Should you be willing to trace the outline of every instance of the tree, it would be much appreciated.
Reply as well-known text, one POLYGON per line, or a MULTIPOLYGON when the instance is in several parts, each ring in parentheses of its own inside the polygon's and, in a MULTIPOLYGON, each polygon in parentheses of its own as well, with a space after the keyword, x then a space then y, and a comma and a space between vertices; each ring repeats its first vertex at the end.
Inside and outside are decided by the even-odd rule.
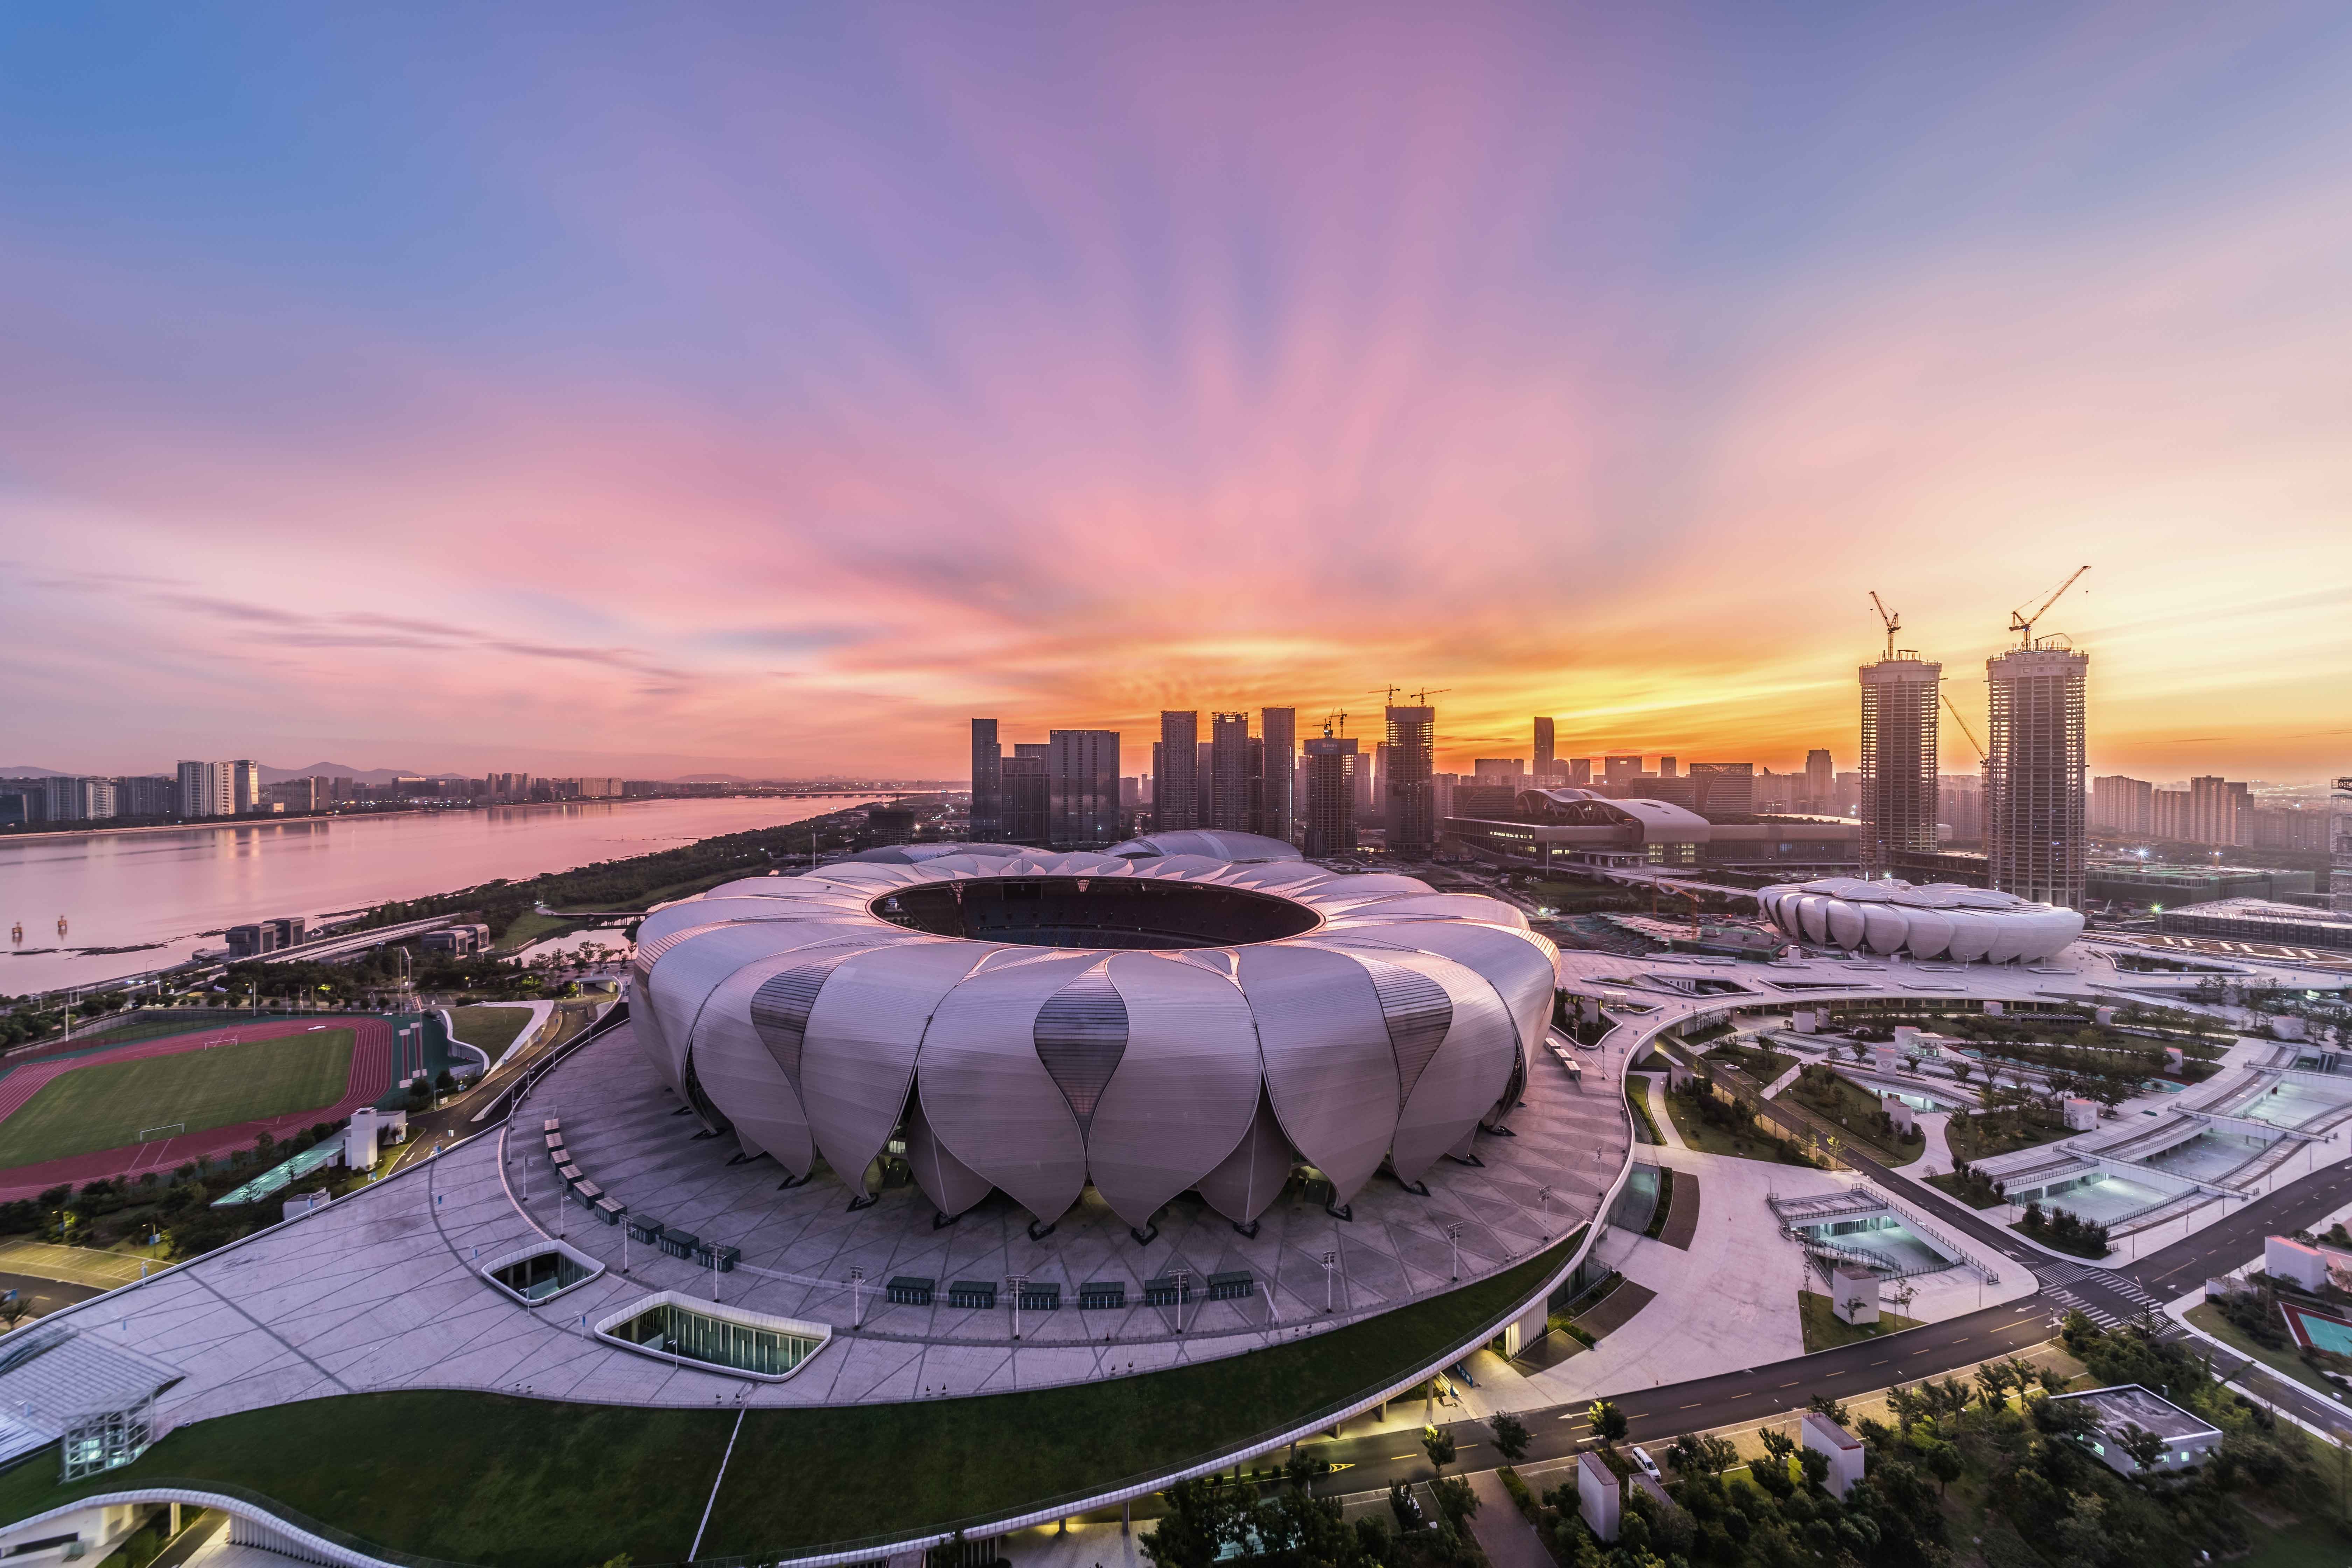
POLYGON ((1527 1453, 1530 1441, 1530 1436, 1523 1422, 1515 1414, 1502 1413, 1494 1416, 1489 1423, 1496 1447, 1507 1463, 1517 1464, 1527 1453))
POLYGON ((1612 1448, 1628 1435, 1629 1421, 1620 1407, 1612 1401, 1595 1400, 1589 1407, 1588 1417, 1594 1435, 1605 1447, 1612 1448))
POLYGON ((1400 1532, 1409 1534, 1421 1529, 1423 1521, 1419 1507, 1403 1481, 1391 1481, 1389 1492, 1389 1505, 1400 1532))
POLYGON ((28 1303, 12 1291, 6 1300, 0 1301, 0 1332, 13 1331, 29 1310, 28 1303))
POLYGON ((1939 1496, 1943 1494, 1950 1482, 1960 1478, 1964 1470, 1964 1463, 1958 1448, 1949 1442, 1935 1441, 1925 1447, 1922 1458, 1928 1474, 1937 1479, 1939 1496))
POLYGON ((1431 1485, 1443 1517, 1458 1531, 1480 1508, 1479 1500, 1467 1480, 1458 1476, 1440 1478, 1431 1485))
POLYGON ((1820 1393, 1808 1401, 1807 1409, 1842 1426, 1851 1425, 1848 1407, 1830 1394, 1820 1393))
POLYGON ((1442 1473, 1444 1467, 1454 1461, 1456 1456, 1456 1442, 1451 1432, 1432 1426, 1424 1428, 1422 1442, 1433 1468, 1442 1473))
POLYGON ((2162 1458, 2167 1446, 2164 1438, 2128 1421, 2116 1436, 2117 1445, 2133 1459, 2137 1469, 2143 1472, 2149 1470, 2162 1458))

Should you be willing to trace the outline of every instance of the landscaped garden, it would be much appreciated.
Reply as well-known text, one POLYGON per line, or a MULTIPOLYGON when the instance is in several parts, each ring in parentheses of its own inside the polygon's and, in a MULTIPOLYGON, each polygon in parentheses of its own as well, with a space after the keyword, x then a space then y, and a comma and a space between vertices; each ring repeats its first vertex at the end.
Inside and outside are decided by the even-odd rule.
POLYGON ((1852 1082, 1826 1065, 1811 1065, 1778 1098, 1799 1104, 1836 1126, 1838 1135, 1883 1164, 1899 1166, 1918 1159, 1927 1147, 1925 1133, 1916 1129, 1906 1132, 1895 1125, 1876 1094, 1852 1082))
POLYGON ((2011 1227, 2039 1243, 2058 1251, 2090 1259, 2102 1259, 2111 1251, 2107 1228, 2103 1223, 2087 1220, 2062 1207, 2044 1208, 2037 1200, 2026 1203, 2022 1217, 2011 1227))
POLYGON ((1832 1299, 1814 1291, 1800 1290, 1799 1302, 1805 1352, 1809 1354, 1891 1334, 1921 1326, 1921 1321, 1900 1315, 1882 1306, 1876 1322, 1851 1324, 1836 1317, 1832 1299))
POLYGON ((1671 1090, 1664 1096, 1669 1118, 1685 1145, 1699 1152, 1816 1168, 1821 1163, 1792 1141, 1765 1127, 1747 1107, 1718 1096, 1705 1080, 1696 1079, 1681 1090, 1671 1090))

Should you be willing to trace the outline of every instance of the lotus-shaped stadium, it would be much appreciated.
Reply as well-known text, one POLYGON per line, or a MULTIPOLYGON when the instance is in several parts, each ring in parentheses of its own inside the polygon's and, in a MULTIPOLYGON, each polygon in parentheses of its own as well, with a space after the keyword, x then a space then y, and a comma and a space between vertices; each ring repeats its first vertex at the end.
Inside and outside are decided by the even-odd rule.
POLYGON ((1799 942, 1887 955, 1905 953, 1918 959, 1948 958, 1955 962, 2040 962, 2056 954, 2078 937, 2085 925, 2081 913, 2004 892, 1946 883, 1916 886, 1905 881, 1832 878, 1763 888, 1758 896, 1765 912, 1780 929, 1799 942))
POLYGON ((1514 1104, 1552 1013, 1555 951, 1514 906, 1484 896, 1440 893, 1410 876, 1337 873, 1299 861, 1287 846, 1226 834, 1209 855, 1186 854, 1177 834, 1097 855, 966 844, 878 851, 806 874, 747 879, 657 910, 642 924, 634 971, 638 1037, 657 1072, 709 1126, 803 1178, 820 1157, 863 1204, 879 1186, 878 1161, 900 1156, 940 1215, 952 1218, 999 1189, 1048 1227, 1092 1186, 1120 1220, 1142 1231, 1163 1205, 1190 1189, 1234 1225, 1251 1226, 1302 1163, 1329 1183, 1332 1204, 1344 1206, 1385 1164, 1409 1186, 1514 1104))

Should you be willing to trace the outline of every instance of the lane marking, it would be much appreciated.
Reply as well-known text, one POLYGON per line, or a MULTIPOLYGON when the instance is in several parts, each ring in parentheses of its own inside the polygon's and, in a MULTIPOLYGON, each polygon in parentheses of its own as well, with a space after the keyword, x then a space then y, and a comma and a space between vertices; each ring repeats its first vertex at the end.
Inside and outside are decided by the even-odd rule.
POLYGON ((1782 1388, 1787 1388, 1798 1386, 1802 1380, 1793 1380, 1779 1386, 1782 1388))

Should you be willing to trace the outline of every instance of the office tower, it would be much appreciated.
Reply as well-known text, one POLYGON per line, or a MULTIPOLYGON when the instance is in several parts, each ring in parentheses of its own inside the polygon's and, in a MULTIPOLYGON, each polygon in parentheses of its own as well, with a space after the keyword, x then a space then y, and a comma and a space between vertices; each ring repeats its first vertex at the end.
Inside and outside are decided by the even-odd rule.
POLYGON ((1367 752, 1360 752, 1351 775, 1354 805, 1355 825, 1360 827, 1377 825, 1382 822, 1378 788, 1378 768, 1381 743, 1376 742, 1373 751, 1367 752))
POLYGON ((1392 853, 1412 858, 1426 858, 1435 847, 1435 823, 1433 816, 1430 782, 1433 772, 1434 709, 1427 706, 1388 706, 1385 710, 1386 747, 1382 773, 1388 809, 1387 846, 1392 853))
POLYGON ((1145 801, 1144 784, 1148 782, 1142 775, 1127 775, 1119 779, 1119 807, 1123 816, 1129 816, 1140 810, 1145 801))
POLYGON ((117 780, 117 816, 142 817, 176 815, 177 781, 172 775, 133 775, 117 780))
POLYGON ((1550 784, 1555 763, 1554 749, 1555 743, 1554 721, 1547 716, 1534 719, 1533 747, 1533 770, 1538 788, 1550 784))
POLYGON ((1860 863, 1864 878, 1888 877, 1899 854, 1933 854, 1937 846, 1940 663, 1921 660, 1914 650, 1901 650, 1859 668, 1861 704, 1860 863))
POLYGON ((241 815, 257 810, 261 803, 258 766, 253 760, 241 759, 230 762, 231 799, 227 810, 241 815))
MULTIPOLYGON (((1034 748, 1018 746, 1013 756, 1002 758, 999 770, 1001 798, 1001 834, 996 842, 1046 847, 1050 844, 1051 807, 1048 760, 1041 755, 1021 754, 1034 748)), ((1046 748, 1041 746, 1033 749, 1043 752, 1046 748)))
POLYGON ((1573 758, 1567 761, 1567 784, 1573 787, 1590 787, 1591 781, 1591 760, 1588 758, 1573 758))
POLYGON ((2085 692, 2088 655, 2063 647, 2024 646, 1989 658, 1990 708, 1989 743, 1985 765, 1985 837, 1989 879, 1994 889, 2029 899, 2075 909, 2083 903, 2085 863, 2085 692))
POLYGON ((1249 830, 1248 787, 1248 715, 1244 712, 1213 712, 1210 770, 1210 805, 1207 826, 1234 832, 1249 830))
POLYGON ((1213 785, 1213 741, 1204 740, 1197 742, 1193 795, 1195 826, 1204 827, 1211 826, 1213 785))
POLYGON ((1756 809, 1755 764, 1747 763, 1692 763, 1688 773, 1695 787, 1693 809, 1711 821, 1754 816, 1756 809))
POLYGON ((1198 776, 1197 752, 1198 711, 1162 710, 1160 717, 1161 748, 1155 760, 1155 827, 1159 832, 1202 826, 1195 814, 1195 797, 1198 776))
POLYGON ((2244 842, 2242 828, 2251 808, 2246 784, 2208 775, 2189 779, 2187 837, 2192 842, 2215 846, 2233 846, 2244 842))
POLYGON ((2153 789, 2152 784, 2121 775, 2106 775, 2093 780, 2088 822, 2094 829, 2128 836, 2145 835, 2152 829, 2153 789))
POLYGON ((1120 831, 1119 786, 1119 733, 1106 730, 1050 730, 1047 749, 1049 841, 1055 849, 1105 848, 1125 837, 1120 831))
POLYGON ((1260 829, 1265 836, 1293 842, 1296 836, 1293 782, 1297 760, 1296 710, 1288 707, 1262 709, 1260 718, 1263 750, 1260 770, 1262 781, 1260 829))
POLYGON ((1001 773, 1003 756, 995 719, 971 720, 971 795, 968 836, 972 842, 997 842, 1003 828, 1003 789, 1001 773))
POLYGON ((1835 796, 1835 775, 1830 752, 1825 749, 1808 750, 1804 770, 1806 795, 1815 811, 1826 810, 1835 796))
POLYGON ((1517 784, 1523 781, 1525 773, 1525 761, 1517 758, 1479 758, 1474 760, 1473 773, 1477 782, 1517 784))
POLYGON ((1636 780, 1642 773, 1641 756, 1637 755, 1610 755, 1603 758, 1604 783, 1613 785, 1636 780))
POLYGON ((1462 782, 1459 774, 1448 773, 1433 773, 1431 784, 1432 796, 1432 815, 1441 832, 1447 818, 1461 815, 1456 808, 1455 792, 1462 782))
POLYGON ((1355 820, 1356 780, 1360 761, 1357 739, 1326 735, 1307 739, 1303 746, 1306 780, 1302 848, 1307 857, 1321 858, 1352 854, 1357 847, 1355 820))
POLYGON ((1658 774, 1661 778, 1672 778, 1677 776, 1677 758, 1672 755, 1661 755, 1658 774))
POLYGON ((2352 913, 2352 776, 2336 776, 2331 782, 2331 791, 2328 852, 2330 857, 2330 910, 2340 913, 2352 913))

